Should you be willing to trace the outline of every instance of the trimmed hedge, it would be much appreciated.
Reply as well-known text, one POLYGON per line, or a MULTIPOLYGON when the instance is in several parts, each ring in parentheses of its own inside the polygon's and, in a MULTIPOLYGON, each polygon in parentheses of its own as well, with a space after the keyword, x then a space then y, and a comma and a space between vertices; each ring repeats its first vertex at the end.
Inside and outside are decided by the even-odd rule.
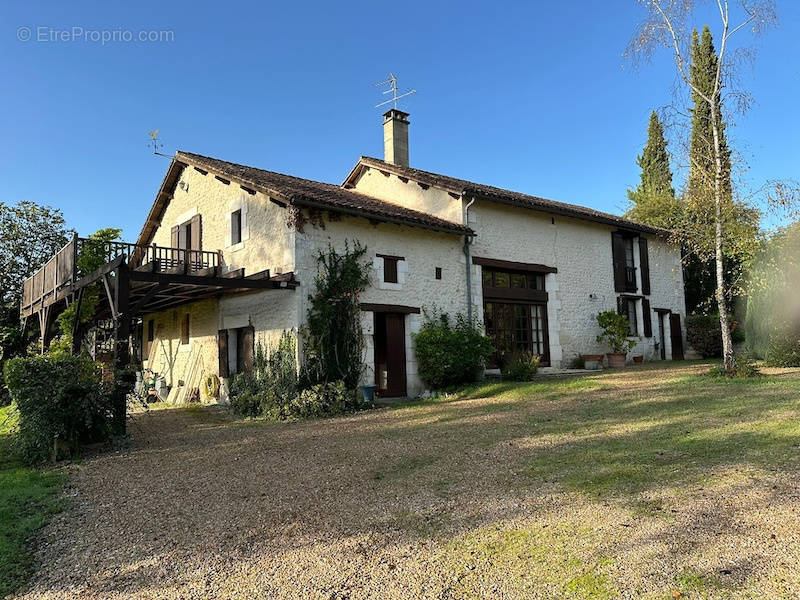
POLYGON ((110 439, 114 424, 114 406, 119 407, 130 387, 130 378, 124 378, 118 383, 102 384, 99 366, 87 357, 45 355, 12 359, 6 362, 4 370, 6 383, 19 413, 19 427, 15 442, 21 458, 30 465, 59 457, 61 453, 76 454, 81 443, 95 442, 110 439))
POLYGON ((722 339, 718 314, 712 314, 708 315, 690 315, 686 317, 687 340, 690 346, 704 358, 713 358, 722 356, 722 339))

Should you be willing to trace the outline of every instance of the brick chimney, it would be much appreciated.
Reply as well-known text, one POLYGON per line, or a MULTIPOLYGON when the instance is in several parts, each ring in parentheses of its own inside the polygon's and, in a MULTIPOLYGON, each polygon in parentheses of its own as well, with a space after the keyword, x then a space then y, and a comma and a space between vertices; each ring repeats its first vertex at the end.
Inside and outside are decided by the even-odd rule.
POLYGON ((410 114, 394 108, 384 113, 384 161, 401 166, 409 167, 408 129, 409 125, 408 118, 410 114))

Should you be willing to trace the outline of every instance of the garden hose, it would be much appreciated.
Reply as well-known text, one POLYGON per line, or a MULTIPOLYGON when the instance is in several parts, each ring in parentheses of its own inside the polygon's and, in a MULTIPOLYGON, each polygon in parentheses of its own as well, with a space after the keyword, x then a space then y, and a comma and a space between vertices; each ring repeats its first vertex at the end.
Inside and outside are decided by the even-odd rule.
POLYGON ((203 386, 203 392, 206 397, 213 398, 217 398, 219 394, 220 384, 220 380, 216 374, 209 374, 204 378, 202 388, 203 386))

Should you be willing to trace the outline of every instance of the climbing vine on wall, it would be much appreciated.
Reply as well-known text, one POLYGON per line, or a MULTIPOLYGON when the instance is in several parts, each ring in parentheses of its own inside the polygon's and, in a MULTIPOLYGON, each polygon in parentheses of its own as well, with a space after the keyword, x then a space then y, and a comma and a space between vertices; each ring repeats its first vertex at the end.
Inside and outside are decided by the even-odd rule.
POLYGON ((318 271, 315 281, 315 292, 309 295, 309 305, 306 331, 304 336, 306 362, 303 376, 309 384, 343 381, 347 389, 353 389, 358 385, 363 367, 362 363, 364 344, 359 297, 369 284, 370 264, 366 259, 367 249, 357 241, 345 243, 344 252, 339 252, 329 245, 327 250, 317 255, 318 271))

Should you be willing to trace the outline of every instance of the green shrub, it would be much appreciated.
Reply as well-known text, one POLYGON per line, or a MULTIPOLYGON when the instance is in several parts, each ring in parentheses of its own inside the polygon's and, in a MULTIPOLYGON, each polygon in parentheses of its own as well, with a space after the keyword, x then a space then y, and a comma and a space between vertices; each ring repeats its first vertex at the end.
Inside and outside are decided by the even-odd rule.
POLYGON ((769 366, 780 367, 795 367, 800 366, 800 334, 786 327, 775 332, 770 336, 768 345, 764 357, 765 364, 769 366))
POLYGON ((262 417, 273 420, 302 419, 334 415, 358 408, 358 397, 355 391, 348 389, 342 380, 324 383, 313 383, 301 387, 298 377, 296 357, 296 337, 285 331, 277 346, 270 354, 266 353, 261 345, 257 345, 253 373, 236 374, 232 379, 230 393, 230 407, 235 414, 246 417, 262 417))
POLYGON ((245 417, 267 417, 273 419, 287 418, 289 414, 289 404, 298 394, 298 379, 296 355, 296 338, 291 332, 284 332, 274 350, 268 355, 261 344, 257 344, 254 360, 254 368, 252 373, 240 373, 233 376, 230 389, 230 408, 235 414, 245 417))
POLYGON ((57 449, 64 448, 74 455, 81 443, 108 440, 113 433, 114 409, 130 390, 128 378, 123 377, 110 384, 102 385, 99 367, 87 357, 57 356, 44 355, 32 357, 10 359, 5 366, 5 380, 19 412, 19 426, 16 444, 22 459, 31 464, 44 461, 58 454, 57 449))
POLYGON ((358 397, 355 390, 347 390, 343 381, 337 381, 330 383, 317 384, 299 393, 289 404, 289 417, 301 419, 329 416, 343 413, 358 407, 358 397))
POLYGON ((528 351, 514 354, 501 369, 503 379, 514 381, 529 381, 533 380, 538 371, 540 363, 541 357, 528 351))
POLYGON ((754 362, 747 353, 740 353, 735 355, 735 360, 733 369, 729 372, 725 370, 724 366, 720 365, 710 368, 709 375, 720 377, 725 377, 733 379, 739 379, 750 378, 760 376, 760 373, 754 362))
POLYGON ((446 313, 431 316, 426 313, 424 322, 419 332, 412 336, 421 379, 432 389, 437 389, 476 381, 481 376, 487 360, 494 351, 490 338, 484 335, 482 328, 474 321, 470 322, 464 315, 457 314, 454 325, 446 313))
POLYGON ((719 317, 718 313, 708 315, 690 315, 686 317, 687 340, 690 346, 704 358, 713 358, 722 356, 722 341, 719 317))
POLYGON ((596 316, 596 320, 603 332, 596 337, 596 341, 600 343, 605 342, 611 347, 613 353, 618 354, 626 353, 636 345, 636 341, 629 339, 630 324, 626 316, 621 315, 614 311, 605 311, 600 313, 596 316))

